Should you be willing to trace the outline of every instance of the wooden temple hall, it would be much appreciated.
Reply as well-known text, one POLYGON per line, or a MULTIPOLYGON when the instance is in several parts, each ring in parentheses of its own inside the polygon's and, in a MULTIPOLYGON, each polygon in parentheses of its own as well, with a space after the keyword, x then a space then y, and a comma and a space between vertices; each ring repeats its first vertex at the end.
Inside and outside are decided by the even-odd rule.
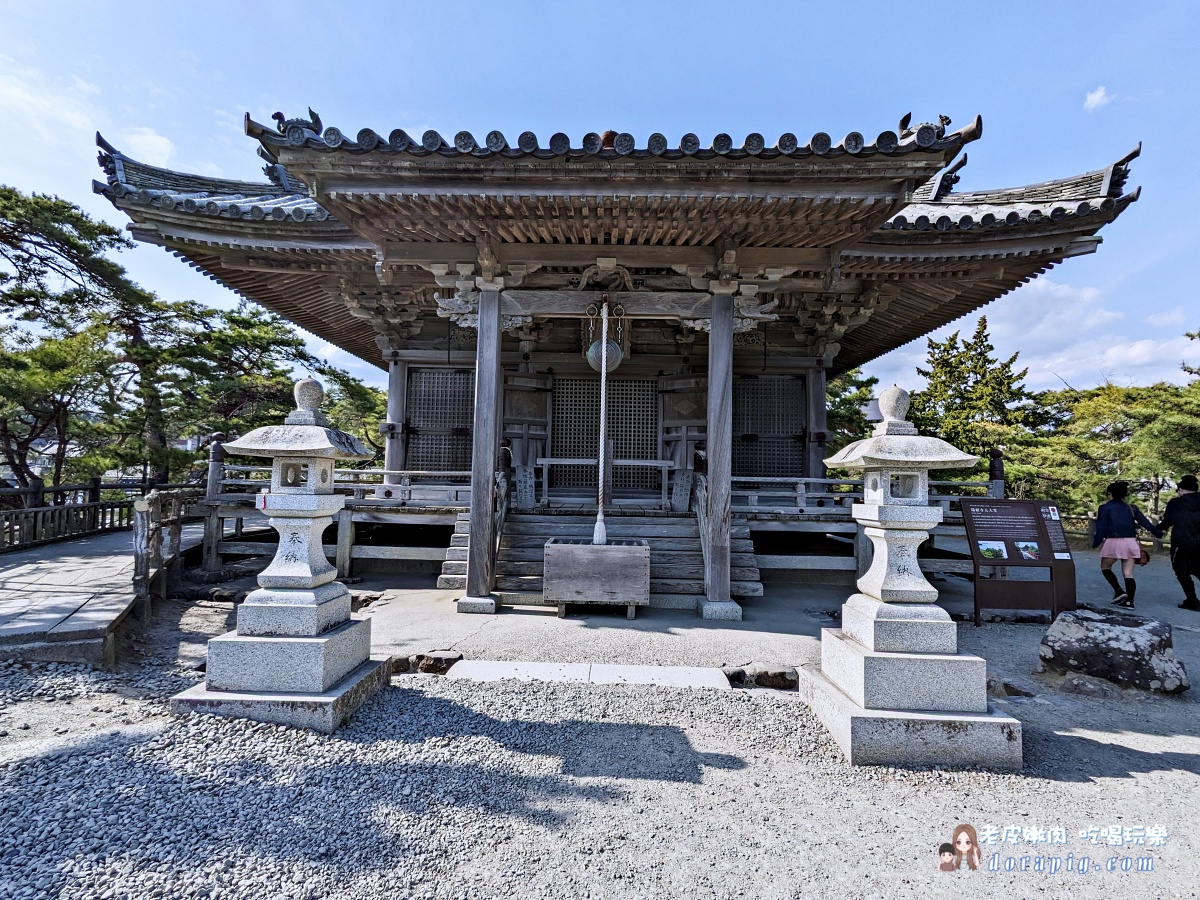
MULTIPOLYGON (((467 610, 542 601, 543 546, 549 538, 590 538, 596 513, 602 356, 608 357, 606 465, 608 535, 650 543, 650 605, 696 609, 707 616, 740 617, 739 599, 760 595, 765 556, 797 560, 813 540, 826 542, 795 567, 854 569, 853 483, 826 481, 826 380, 978 309, 1064 260, 1097 250, 1100 231, 1138 197, 1124 188, 1136 150, 1111 165, 1074 177, 1000 190, 957 191, 968 145, 982 136, 980 118, 961 128, 904 120, 876 136, 747 138, 684 136, 676 145, 654 133, 644 143, 627 133, 537 136, 411 134, 325 127, 311 110, 309 117, 245 123, 264 161, 267 181, 253 183, 177 173, 138 163, 98 138, 106 180, 94 186, 130 217, 134 238, 161 246, 230 289, 389 373, 386 458, 374 484, 358 473, 340 473, 350 498, 331 552, 345 575, 356 560, 403 557, 405 552, 365 540, 382 523, 442 526, 445 539, 409 554, 442 563, 441 586, 463 589, 467 610), (606 308, 610 346, 599 343, 606 308)), ((215 519, 253 516, 244 478, 227 477, 209 499, 215 519)), ((219 551, 245 550, 221 528, 219 551)))

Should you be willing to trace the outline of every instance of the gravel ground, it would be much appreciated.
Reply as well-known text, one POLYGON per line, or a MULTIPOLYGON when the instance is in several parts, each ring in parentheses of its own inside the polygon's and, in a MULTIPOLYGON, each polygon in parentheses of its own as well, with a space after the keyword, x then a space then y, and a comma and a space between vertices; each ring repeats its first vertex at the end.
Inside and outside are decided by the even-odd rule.
MULTIPOLYGON (((165 656, 149 656, 119 675, 57 665, 0 665, 0 897, 129 898, 620 897, 1016 897, 1107 897, 1136 890, 1142 897, 1195 896, 1200 876, 1193 825, 1199 780, 1195 722, 1183 735, 1173 724, 1179 705, 1163 699, 1139 706, 1140 740, 1159 730, 1158 747, 1135 749, 1122 742, 1124 727, 1054 730, 1057 707, 1037 697, 1012 700, 1026 724, 1026 772, 1016 775, 849 767, 796 694, 767 691, 715 692, 643 687, 454 682, 431 676, 400 676, 332 738, 277 726, 167 713, 165 698, 201 677, 165 656), (1076 835, 1087 826, 1163 824, 1171 829, 1165 846, 1137 851, 1154 857, 1154 873, 937 873, 935 850, 960 820, 976 825, 1064 827, 1072 834, 1068 847, 1014 848, 1010 853, 1088 854, 1098 863, 1126 851, 1088 846, 1076 835)), ((1077 713, 1103 720, 1104 700, 1079 697, 1077 713)))

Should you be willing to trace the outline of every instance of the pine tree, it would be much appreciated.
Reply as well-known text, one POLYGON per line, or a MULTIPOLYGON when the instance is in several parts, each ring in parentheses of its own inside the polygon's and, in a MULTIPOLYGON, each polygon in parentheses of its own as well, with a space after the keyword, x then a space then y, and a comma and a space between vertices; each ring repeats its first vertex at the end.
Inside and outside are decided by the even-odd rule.
POLYGON ((1005 360, 997 360, 988 335, 986 317, 981 317, 972 338, 960 341, 960 332, 955 332, 942 342, 928 339, 928 368, 916 370, 927 380, 927 388, 913 394, 910 418, 923 433, 936 435, 967 452, 985 457, 992 448, 1021 437, 1019 432, 1035 422, 1032 397, 1022 382, 1028 370, 1013 371, 1018 352, 1005 360))
POLYGON ((872 390, 879 380, 874 377, 864 377, 859 369, 855 368, 828 380, 826 386, 827 428, 828 432, 827 451, 831 456, 848 444, 869 436, 870 424, 866 418, 865 408, 872 398, 872 390))

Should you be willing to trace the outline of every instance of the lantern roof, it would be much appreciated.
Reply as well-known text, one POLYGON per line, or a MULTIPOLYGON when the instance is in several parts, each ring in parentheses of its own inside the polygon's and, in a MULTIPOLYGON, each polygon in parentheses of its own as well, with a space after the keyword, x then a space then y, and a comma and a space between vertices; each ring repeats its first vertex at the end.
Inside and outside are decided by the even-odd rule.
POLYGON ((949 468, 971 468, 978 462, 980 457, 965 453, 942 439, 919 434, 916 427, 906 419, 910 403, 910 394, 894 384, 879 396, 879 406, 884 418, 875 428, 872 437, 852 443, 824 461, 828 466, 858 470, 880 468, 920 469, 949 468))
POLYGON ((345 432, 331 427, 319 409, 324 399, 324 389, 315 379, 307 378, 297 382, 295 388, 297 409, 290 414, 282 425, 274 425, 257 428, 237 440, 223 444, 227 452, 253 456, 327 458, 342 460, 361 460, 371 458, 374 454, 356 438, 345 432))

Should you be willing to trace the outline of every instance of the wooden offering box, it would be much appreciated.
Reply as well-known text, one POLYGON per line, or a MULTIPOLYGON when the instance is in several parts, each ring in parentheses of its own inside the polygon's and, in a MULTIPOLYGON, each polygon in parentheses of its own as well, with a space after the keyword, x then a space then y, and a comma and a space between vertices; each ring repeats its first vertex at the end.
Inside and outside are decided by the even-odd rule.
POLYGON ((601 546, 579 540, 552 538, 545 543, 543 591, 544 603, 557 605, 560 617, 565 615, 566 604, 613 604, 626 606, 628 619, 635 618, 637 606, 649 605, 650 551, 648 542, 643 540, 618 540, 601 546))

